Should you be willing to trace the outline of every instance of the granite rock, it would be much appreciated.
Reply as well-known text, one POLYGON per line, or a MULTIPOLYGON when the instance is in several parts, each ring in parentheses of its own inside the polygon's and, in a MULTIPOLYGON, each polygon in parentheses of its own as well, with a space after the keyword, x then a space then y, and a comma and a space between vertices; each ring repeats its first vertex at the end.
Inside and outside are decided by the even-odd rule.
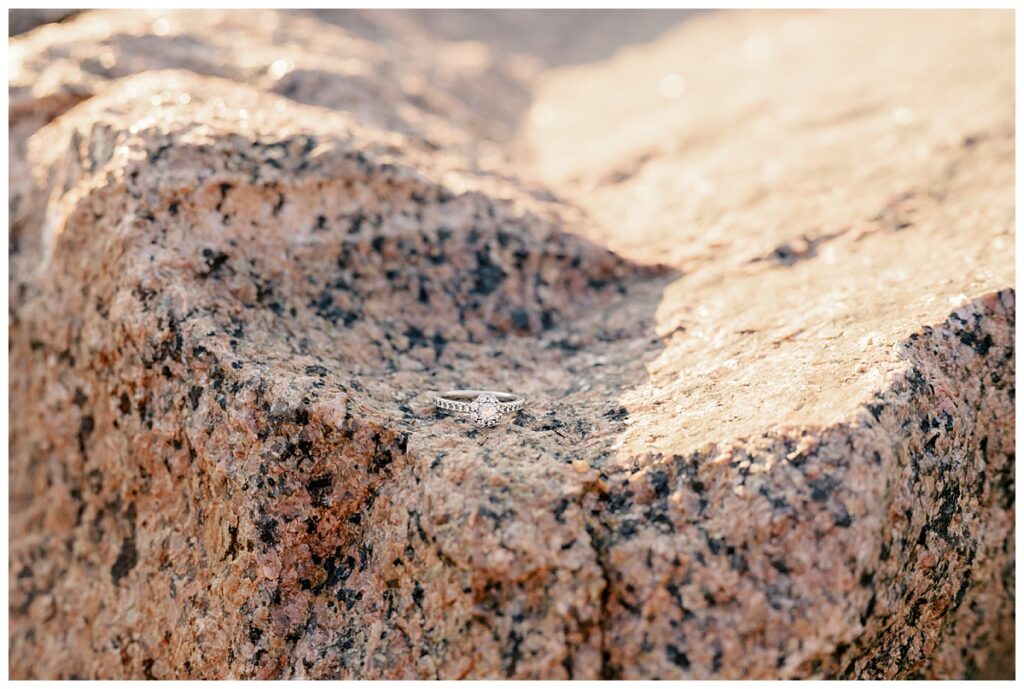
POLYGON ((90 12, 12 40, 10 251, 10 665, 12 678, 876 678, 1013 676, 1014 562, 1013 30, 1011 13, 707 13, 599 62, 572 66, 437 36, 417 13, 90 12), (481 430, 432 410, 432 392, 452 387, 516 389, 530 405, 497 429, 481 430))

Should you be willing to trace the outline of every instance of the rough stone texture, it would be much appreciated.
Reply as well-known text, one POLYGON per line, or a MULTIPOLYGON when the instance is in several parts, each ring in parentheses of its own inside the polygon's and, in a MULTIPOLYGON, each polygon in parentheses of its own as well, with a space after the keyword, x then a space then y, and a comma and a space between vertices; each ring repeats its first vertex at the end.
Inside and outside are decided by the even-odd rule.
POLYGON ((872 678, 1013 676, 1014 562, 1013 22, 1011 13, 708 13, 595 64, 552 68, 566 60, 438 39, 416 14, 89 13, 11 41, 11 459, 10 664, 12 677, 219 677, 872 678), (480 431, 431 411, 431 391, 453 387, 502 387, 527 393, 531 406, 496 430, 480 431))

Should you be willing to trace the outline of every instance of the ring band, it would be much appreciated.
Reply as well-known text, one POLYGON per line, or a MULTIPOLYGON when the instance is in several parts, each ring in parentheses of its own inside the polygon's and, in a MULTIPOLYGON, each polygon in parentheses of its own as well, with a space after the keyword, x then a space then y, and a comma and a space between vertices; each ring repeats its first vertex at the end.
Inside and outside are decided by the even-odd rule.
POLYGON ((435 397, 434 403, 436 408, 453 413, 468 414, 477 425, 483 427, 494 427, 503 415, 516 412, 523 408, 526 400, 522 397, 511 393, 481 390, 463 390, 459 389, 446 392, 435 397))

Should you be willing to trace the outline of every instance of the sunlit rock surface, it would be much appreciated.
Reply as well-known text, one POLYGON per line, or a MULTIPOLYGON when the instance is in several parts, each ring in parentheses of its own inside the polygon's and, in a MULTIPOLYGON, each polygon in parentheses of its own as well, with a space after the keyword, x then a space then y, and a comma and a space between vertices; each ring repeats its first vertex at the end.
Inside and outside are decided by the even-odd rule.
POLYGON ((10 661, 12 678, 876 678, 1013 676, 1014 560, 1013 20, 1010 12, 864 13, 705 13, 658 30, 638 19, 624 46, 601 43, 605 14, 547 23, 543 14, 502 15, 511 26, 544 26, 531 41, 501 41, 484 14, 462 14, 444 31, 422 13, 90 12, 12 39, 10 249, 10 661), (529 407, 491 431, 434 412, 431 393, 453 387, 510 389, 528 396, 529 407), (588 38, 574 54, 548 38, 559 25, 588 38))

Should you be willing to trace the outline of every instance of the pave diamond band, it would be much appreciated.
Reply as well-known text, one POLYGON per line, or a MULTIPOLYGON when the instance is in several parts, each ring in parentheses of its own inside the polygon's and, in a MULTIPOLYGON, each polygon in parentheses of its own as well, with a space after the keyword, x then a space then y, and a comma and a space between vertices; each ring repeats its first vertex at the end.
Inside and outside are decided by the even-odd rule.
POLYGON ((452 390, 436 396, 434 402, 437 409, 454 413, 468 414, 477 425, 483 427, 494 427, 503 415, 516 412, 523 408, 526 399, 511 393, 480 390, 452 390))

